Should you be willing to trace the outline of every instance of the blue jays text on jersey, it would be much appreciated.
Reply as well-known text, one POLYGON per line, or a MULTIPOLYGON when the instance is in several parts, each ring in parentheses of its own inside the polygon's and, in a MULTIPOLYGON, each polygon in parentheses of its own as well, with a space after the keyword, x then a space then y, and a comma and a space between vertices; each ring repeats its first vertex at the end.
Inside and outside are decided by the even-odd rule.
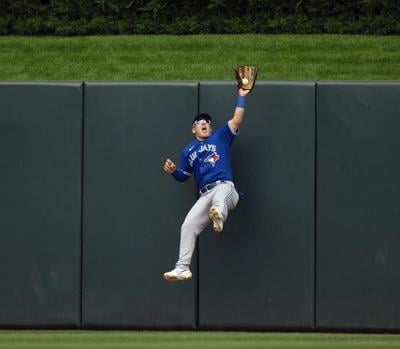
POLYGON ((223 127, 212 133, 210 137, 203 141, 195 139, 185 147, 182 153, 180 163, 178 169, 173 174, 174 178, 181 182, 185 181, 193 174, 199 189, 206 185, 219 180, 228 180, 233 181, 230 149, 236 134, 231 129, 227 122, 223 127))

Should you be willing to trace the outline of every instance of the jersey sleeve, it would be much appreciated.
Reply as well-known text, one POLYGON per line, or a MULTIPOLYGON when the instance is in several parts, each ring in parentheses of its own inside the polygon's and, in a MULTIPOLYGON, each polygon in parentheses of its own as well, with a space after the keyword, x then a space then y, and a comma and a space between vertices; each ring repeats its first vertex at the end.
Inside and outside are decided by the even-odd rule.
POLYGON ((235 138, 235 137, 238 133, 238 129, 236 133, 235 133, 233 129, 230 126, 228 121, 219 131, 219 137, 229 144, 230 146, 235 138))
POLYGON ((172 174, 175 179, 180 182, 184 182, 189 179, 192 173, 192 169, 189 163, 188 158, 185 154, 185 150, 181 155, 180 163, 176 171, 172 174))

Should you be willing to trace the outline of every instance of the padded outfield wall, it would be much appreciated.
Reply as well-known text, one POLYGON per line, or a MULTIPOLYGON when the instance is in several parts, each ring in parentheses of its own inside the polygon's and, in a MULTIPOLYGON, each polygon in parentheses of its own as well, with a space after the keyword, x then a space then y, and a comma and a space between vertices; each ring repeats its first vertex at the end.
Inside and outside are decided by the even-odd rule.
POLYGON ((83 88, 82 83, 0 83, 0 261, 0 327, 20 326, 25 327, 80 327, 81 277, 81 244, 82 152, 83 88))
POLYGON ((400 330, 400 247, 400 83, 350 82, 324 82, 317 85, 318 145, 317 168, 317 213, 317 246, 316 319, 319 329, 369 330, 400 330))
POLYGON ((235 181, 245 197, 230 215, 222 235, 217 237, 210 226, 200 236, 192 266, 194 277, 191 282, 170 284, 162 280, 162 274, 173 267, 177 257, 180 225, 196 198, 194 182, 179 184, 161 170, 166 157, 179 161, 181 149, 193 138, 190 131, 193 116, 200 112, 208 112, 214 116, 214 128, 221 127, 233 114, 237 92, 232 82, 136 82, 47 83, 0 83, 0 142, 1 146, 0 245, 1 252, 0 327, 213 329, 400 330, 400 275, 397 271, 400 260, 400 167, 398 163, 400 144, 400 82, 260 82, 248 99, 244 125, 232 147, 235 181))

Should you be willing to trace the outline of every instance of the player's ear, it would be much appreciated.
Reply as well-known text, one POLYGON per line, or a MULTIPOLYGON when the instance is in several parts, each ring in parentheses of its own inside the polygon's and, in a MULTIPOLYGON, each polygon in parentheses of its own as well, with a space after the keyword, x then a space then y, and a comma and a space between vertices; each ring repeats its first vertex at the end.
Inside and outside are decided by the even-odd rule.
POLYGON ((194 126, 192 129, 192 134, 196 134, 194 133, 196 132, 194 126))

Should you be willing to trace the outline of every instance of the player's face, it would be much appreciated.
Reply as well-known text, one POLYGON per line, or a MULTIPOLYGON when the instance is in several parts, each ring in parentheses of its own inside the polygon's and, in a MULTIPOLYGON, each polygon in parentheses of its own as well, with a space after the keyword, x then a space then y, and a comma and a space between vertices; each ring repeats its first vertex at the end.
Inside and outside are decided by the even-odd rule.
POLYGON ((211 122, 204 120, 199 120, 201 121, 197 121, 195 125, 193 126, 192 131, 196 138, 200 140, 204 140, 208 138, 211 135, 212 131, 211 122))

